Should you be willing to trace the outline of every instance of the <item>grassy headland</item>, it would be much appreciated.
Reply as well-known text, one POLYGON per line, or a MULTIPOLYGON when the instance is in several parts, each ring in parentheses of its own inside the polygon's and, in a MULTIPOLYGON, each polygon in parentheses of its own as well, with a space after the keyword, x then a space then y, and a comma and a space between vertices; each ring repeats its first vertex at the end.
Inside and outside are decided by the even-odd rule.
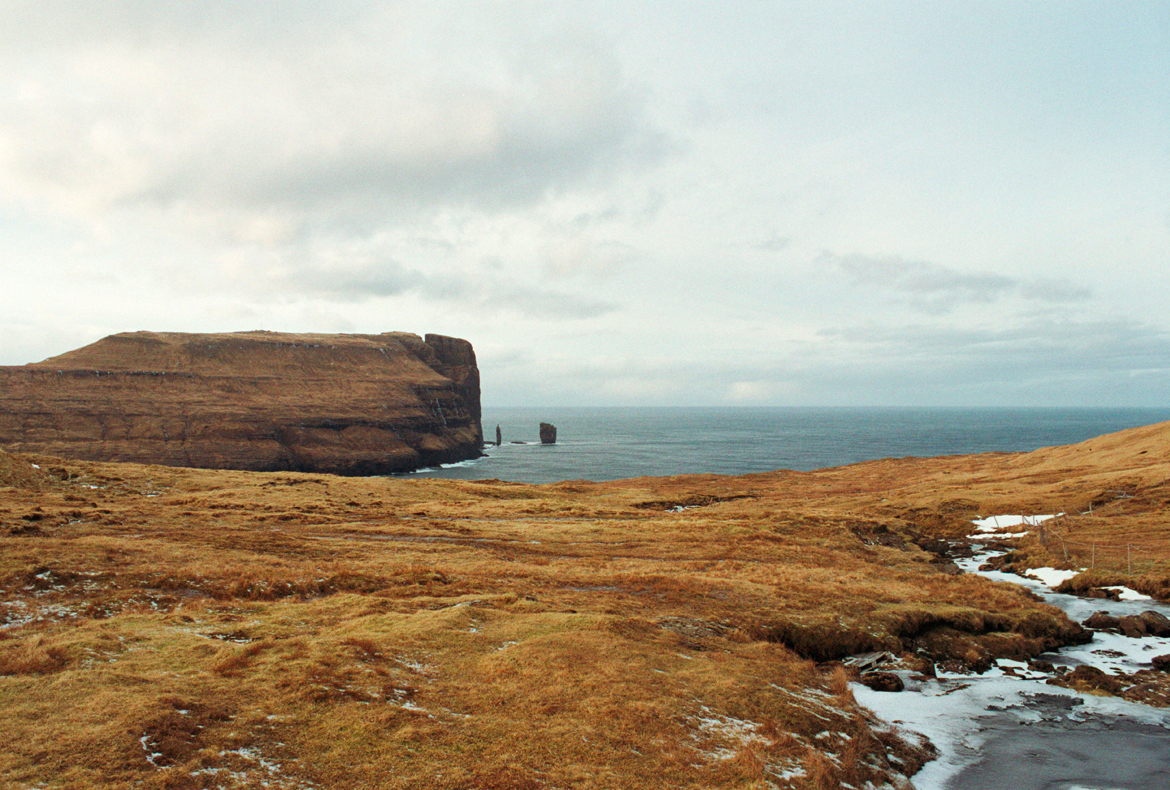
POLYGON ((883 728, 853 702, 837 659, 854 652, 887 649, 928 671, 933 663, 981 669, 996 655, 1028 656, 1081 637, 1079 627, 1017 588, 958 573, 933 551, 970 531, 969 518, 998 513, 1072 513, 1018 547, 1018 565, 1087 565, 1090 550, 1098 567, 1081 585, 1123 582, 1164 599, 1170 596, 1169 423, 1037 453, 887 460, 821 471, 532 485, 195 470, 0 454, 0 740, 0 779, 11 787, 530 788, 827 788, 904 782, 931 750, 883 728))

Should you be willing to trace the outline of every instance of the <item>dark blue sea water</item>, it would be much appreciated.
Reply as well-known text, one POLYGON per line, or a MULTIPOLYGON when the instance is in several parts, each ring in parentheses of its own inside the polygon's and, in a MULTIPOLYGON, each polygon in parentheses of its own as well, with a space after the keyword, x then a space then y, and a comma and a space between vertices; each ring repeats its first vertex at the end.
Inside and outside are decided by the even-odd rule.
POLYGON ((575 479, 602 480, 694 473, 740 474, 781 469, 810 470, 887 457, 930 456, 998 451, 1028 451, 1042 447, 1074 443, 1110 432, 1170 420, 1170 407, 1159 409, 908 409, 714 408, 485 408, 483 414, 484 437, 494 441, 496 424, 502 429, 504 445, 486 447, 487 457, 444 468, 413 473, 404 477, 489 478, 535 483, 575 479), (541 421, 553 423, 558 429, 557 445, 539 445, 538 427, 541 421))

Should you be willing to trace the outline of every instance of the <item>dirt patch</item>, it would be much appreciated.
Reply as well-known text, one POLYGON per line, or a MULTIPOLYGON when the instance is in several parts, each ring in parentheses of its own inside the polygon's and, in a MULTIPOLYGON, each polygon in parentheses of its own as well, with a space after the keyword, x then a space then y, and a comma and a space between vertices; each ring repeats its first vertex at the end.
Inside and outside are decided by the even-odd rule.
POLYGON ((638 502, 632 506, 642 510, 667 511, 679 511, 687 509, 705 507, 719 503, 749 498, 749 495, 726 495, 722 496, 705 494, 697 494, 670 500, 658 500, 638 502))

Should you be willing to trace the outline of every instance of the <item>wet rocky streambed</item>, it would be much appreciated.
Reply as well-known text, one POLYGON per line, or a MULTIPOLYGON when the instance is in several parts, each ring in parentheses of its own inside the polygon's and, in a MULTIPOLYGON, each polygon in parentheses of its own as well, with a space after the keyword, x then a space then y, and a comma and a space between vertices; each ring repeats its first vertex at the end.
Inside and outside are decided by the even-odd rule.
MULTIPOLYGON (((1170 617, 1170 607, 1123 589, 1120 600, 1087 598, 1055 593, 1048 584, 1058 584, 1061 573, 1040 571, 1034 578, 980 568, 1004 551, 976 542, 972 557, 955 561, 963 571, 1024 586, 1077 621, 1101 627, 1087 644, 1066 647, 1027 663, 1001 659, 983 675, 940 672, 932 678, 907 670, 891 669, 905 687, 900 693, 877 691, 859 683, 852 684, 857 700, 903 732, 925 735, 939 749, 939 756, 911 779, 918 790, 1148 790, 1170 787, 1170 708, 1156 707, 1105 693, 1129 687, 1128 696, 1143 694, 1142 678, 1157 671, 1151 659, 1170 654, 1170 635, 1127 636, 1123 633, 1158 632, 1161 616, 1170 617), (1126 618, 1144 617, 1148 628, 1126 618), (1077 689, 1051 684, 1051 678, 1077 689)), ((1003 516, 976 523, 984 533, 1021 523, 1024 517, 1003 516)))

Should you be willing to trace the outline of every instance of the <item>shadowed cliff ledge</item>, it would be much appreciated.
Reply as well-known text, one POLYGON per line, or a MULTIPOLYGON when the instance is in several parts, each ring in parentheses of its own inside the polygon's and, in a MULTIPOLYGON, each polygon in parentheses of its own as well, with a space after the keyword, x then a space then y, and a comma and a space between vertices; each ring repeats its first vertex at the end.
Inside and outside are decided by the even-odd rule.
POLYGON ((479 375, 471 343, 457 338, 396 332, 373 335, 293 334, 257 331, 240 333, 200 334, 137 332, 114 335, 80 349, 35 364, 0 368, 0 445, 11 451, 36 452, 81 459, 262 471, 290 470, 355 475, 383 474, 478 457, 482 446, 479 375))

